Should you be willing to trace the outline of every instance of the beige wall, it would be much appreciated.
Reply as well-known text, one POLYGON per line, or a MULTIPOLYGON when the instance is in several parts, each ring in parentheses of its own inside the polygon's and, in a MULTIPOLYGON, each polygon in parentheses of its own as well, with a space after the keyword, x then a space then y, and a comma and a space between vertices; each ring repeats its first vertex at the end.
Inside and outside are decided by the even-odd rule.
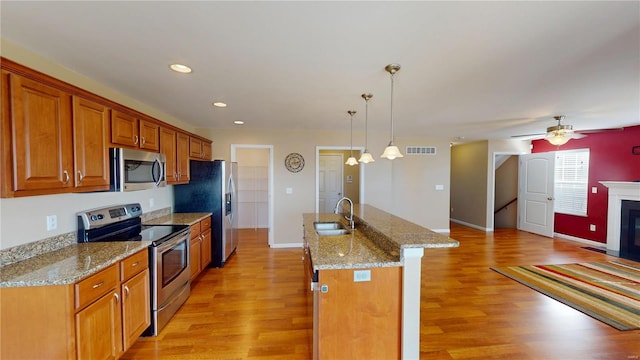
POLYGON ((496 154, 522 154, 530 152, 530 142, 518 140, 489 140, 457 145, 452 148, 451 161, 451 206, 450 215, 452 220, 467 224, 485 230, 493 230, 494 188, 495 175, 494 158, 496 154))
MULTIPOLYGON (((231 144, 273 145, 274 149, 274 244, 279 245, 297 244, 301 243, 301 214, 307 212, 315 212, 316 200, 316 146, 346 146, 348 141, 340 140, 344 137, 342 132, 318 131, 278 131, 235 129, 199 129, 198 132, 213 139, 213 158, 230 159, 231 144), (289 173, 284 166, 284 158, 291 152, 300 153, 305 159, 305 168, 297 173, 289 173), (293 188, 293 194, 286 194, 286 188, 293 188)), ((362 168, 361 179, 364 183, 364 192, 360 202, 369 204, 431 229, 448 231, 449 177, 450 152, 448 142, 443 140, 411 139, 396 138, 396 143, 402 150, 407 145, 422 145, 437 146, 438 154, 434 156, 409 156, 391 161, 377 157, 374 163, 357 165, 362 168), (435 190, 435 184, 443 185, 443 191, 435 190)), ((370 134, 369 139, 370 148, 373 154, 381 154, 388 141, 387 134, 370 134)), ((361 135, 354 134, 354 143, 359 144, 363 140, 361 135)))
POLYGON ((487 169, 489 168, 487 156, 488 150, 488 141, 476 142, 453 146, 451 150, 451 218, 464 223, 473 225, 484 228, 487 214, 487 169))

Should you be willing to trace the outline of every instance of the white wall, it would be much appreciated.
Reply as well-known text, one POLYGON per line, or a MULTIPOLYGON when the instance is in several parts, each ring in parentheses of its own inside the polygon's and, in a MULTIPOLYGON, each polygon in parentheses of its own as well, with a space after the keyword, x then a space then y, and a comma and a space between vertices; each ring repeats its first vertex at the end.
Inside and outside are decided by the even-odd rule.
POLYGON ((15 246, 70 232, 77 230, 76 213, 80 211, 103 206, 134 202, 140 202, 145 213, 151 211, 172 206, 173 200, 172 185, 161 189, 146 190, 122 193, 90 193, 66 194, 0 199, 0 250, 15 246), (57 215, 58 228, 51 231, 46 231, 46 219, 47 215, 57 215), (150 206, 150 199, 153 199, 154 207, 150 206))

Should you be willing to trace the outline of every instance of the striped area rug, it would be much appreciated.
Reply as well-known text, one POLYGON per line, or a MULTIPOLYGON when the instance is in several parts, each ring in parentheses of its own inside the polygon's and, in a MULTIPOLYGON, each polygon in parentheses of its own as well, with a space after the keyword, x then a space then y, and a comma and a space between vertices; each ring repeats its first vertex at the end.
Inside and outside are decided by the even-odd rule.
POLYGON ((612 261, 608 262, 597 262, 554 265, 535 265, 491 268, 493 270, 610 325, 620 330, 631 330, 640 329, 640 265, 635 265, 612 261))

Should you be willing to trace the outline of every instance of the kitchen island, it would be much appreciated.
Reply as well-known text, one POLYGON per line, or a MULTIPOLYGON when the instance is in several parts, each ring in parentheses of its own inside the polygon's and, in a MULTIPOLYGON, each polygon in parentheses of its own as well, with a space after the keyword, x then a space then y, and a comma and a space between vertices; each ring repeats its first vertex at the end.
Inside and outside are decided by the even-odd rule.
POLYGON ((450 248, 459 246, 458 241, 420 226, 368 205, 354 205, 354 230, 345 235, 319 236, 313 225, 318 222, 339 222, 348 227, 344 214, 308 213, 303 214, 304 237, 304 257, 307 267, 307 279, 312 282, 314 314, 314 358, 328 358, 366 352, 376 353, 378 357, 419 359, 420 328, 420 289, 421 259, 425 248, 450 248), (356 350, 353 344, 359 344, 361 348, 356 350))

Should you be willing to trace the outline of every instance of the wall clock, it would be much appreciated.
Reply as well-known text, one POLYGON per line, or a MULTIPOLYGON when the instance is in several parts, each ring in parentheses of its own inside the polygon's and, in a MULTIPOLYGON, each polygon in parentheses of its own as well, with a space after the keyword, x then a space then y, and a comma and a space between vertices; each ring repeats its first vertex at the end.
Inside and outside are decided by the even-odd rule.
POLYGON ((285 161, 285 166, 288 171, 295 173, 301 171, 304 167, 305 163, 304 159, 302 155, 298 153, 291 153, 286 156, 285 161))

